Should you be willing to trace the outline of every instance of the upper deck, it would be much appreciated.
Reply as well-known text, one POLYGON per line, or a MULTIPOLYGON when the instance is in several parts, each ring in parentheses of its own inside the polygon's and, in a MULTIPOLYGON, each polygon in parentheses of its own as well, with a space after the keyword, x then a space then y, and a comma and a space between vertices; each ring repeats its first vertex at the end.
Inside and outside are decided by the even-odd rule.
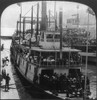
POLYGON ((61 69, 59 68, 79 68, 82 66, 81 63, 82 65, 81 61, 82 63, 81 59, 82 60, 80 55, 79 54, 80 50, 74 49, 69 48, 65 47, 62 48, 62 59, 60 59, 60 49, 49 48, 45 48, 37 47, 34 46, 30 48, 27 46, 20 45, 16 42, 19 42, 16 40, 13 45, 15 50, 17 51, 17 55, 18 53, 21 57, 22 58, 38 67, 43 68, 55 69, 57 68, 61 69))
MULTIPOLYGON (((59 47, 60 49, 60 32, 58 31, 52 31, 48 30, 50 31, 42 31, 40 32, 40 36, 39 45, 43 47, 44 48, 48 48, 46 47, 51 48, 53 47, 58 49, 59 47)), ((67 46, 66 43, 65 45, 67 46)))

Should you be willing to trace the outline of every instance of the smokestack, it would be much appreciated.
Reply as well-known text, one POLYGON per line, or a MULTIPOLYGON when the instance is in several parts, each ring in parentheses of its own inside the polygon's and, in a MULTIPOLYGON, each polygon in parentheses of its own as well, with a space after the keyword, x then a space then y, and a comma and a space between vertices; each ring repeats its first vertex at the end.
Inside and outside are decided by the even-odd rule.
POLYGON ((62 13, 62 9, 60 9, 59 16, 59 22, 60 34, 60 58, 62 61, 62 18, 63 14, 62 13))
POLYGON ((42 10, 41 14, 42 14, 41 24, 41 28, 39 29, 43 30, 46 30, 47 26, 47 16, 46 12, 47 8, 46 1, 42 1, 42 10))

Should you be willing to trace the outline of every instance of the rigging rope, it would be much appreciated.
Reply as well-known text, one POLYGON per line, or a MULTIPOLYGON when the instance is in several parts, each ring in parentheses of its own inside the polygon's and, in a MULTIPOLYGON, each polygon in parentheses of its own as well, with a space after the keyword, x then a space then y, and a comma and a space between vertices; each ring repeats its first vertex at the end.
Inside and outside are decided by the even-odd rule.
MULTIPOLYGON (((33 8, 31 7, 30 9, 24 16, 33 8)), ((34 8, 37 4, 34 4, 36 5, 33 5, 34 8)))

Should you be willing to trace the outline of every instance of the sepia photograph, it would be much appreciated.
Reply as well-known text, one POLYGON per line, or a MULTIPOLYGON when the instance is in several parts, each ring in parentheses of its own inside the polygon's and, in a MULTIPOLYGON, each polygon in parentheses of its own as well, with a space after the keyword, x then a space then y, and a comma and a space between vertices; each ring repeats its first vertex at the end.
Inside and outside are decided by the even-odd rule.
POLYGON ((53 1, 45 0, 31 0, 27 1, 27 0, 7 0, 2 1, 0 0, 0 100, 6 99, 33 100, 96 100, 97 98, 97 40, 97 21, 96 23, 97 15, 97 9, 96 11, 97 1, 95 0, 57 0, 53 1))

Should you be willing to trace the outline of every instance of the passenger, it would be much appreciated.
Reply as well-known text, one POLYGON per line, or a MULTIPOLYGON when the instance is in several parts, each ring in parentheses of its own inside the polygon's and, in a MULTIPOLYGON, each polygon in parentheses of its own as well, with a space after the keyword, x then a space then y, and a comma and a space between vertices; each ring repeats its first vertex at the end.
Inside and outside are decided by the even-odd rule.
POLYGON ((77 95, 77 82, 76 78, 73 78, 73 82, 71 88, 72 86, 72 90, 76 97, 77 95))
POLYGON ((72 84, 73 86, 73 80, 70 76, 69 80, 69 84, 68 82, 69 86, 68 88, 69 94, 71 94, 73 93, 72 84))
POLYGON ((90 81, 88 77, 87 78, 87 85, 91 84, 90 83, 90 81))
POLYGON ((87 92, 90 93, 90 87, 89 84, 90 86, 90 81, 88 77, 87 78, 87 92))
POLYGON ((56 78, 53 74, 52 78, 52 82, 54 92, 56 89, 56 78))
POLYGON ((2 63, 4 66, 4 58, 2 58, 2 63))
POLYGON ((43 86, 43 75, 41 74, 39 74, 40 85, 43 86))
POLYGON ((73 58, 70 59, 70 64, 73 65, 74 61, 73 62, 73 58))
POLYGON ((26 58, 26 60, 29 56, 29 53, 27 53, 26 58))
POLYGON ((10 62, 9 61, 8 56, 5 57, 6 61, 10 62))
POLYGON ((32 56, 30 54, 29 59, 30 63, 31 62, 32 56))
POLYGON ((69 61, 70 60, 66 59, 66 65, 69 65, 69 61))
POLYGON ((34 63, 33 57, 31 57, 31 63, 34 63))
POLYGON ((37 56, 34 56, 34 63, 37 63, 37 58, 38 60, 37 56))
POLYGON ((81 82, 77 80, 76 85, 77 90, 81 89, 81 82))
POLYGON ((70 91, 70 82, 68 81, 70 81, 68 77, 66 84, 67 85, 66 88, 66 97, 69 97, 70 91))
POLYGON ((6 77, 6 70, 4 66, 2 69, 2 76, 4 80, 6 77))
POLYGON ((9 62, 8 56, 7 55, 4 59, 5 61, 5 65, 8 66, 8 63, 6 62, 9 62))
POLYGON ((1 73, 0 76, 0 88, 1 86, 2 78, 3 80, 1 73))
POLYGON ((4 44, 2 44, 1 49, 2 52, 4 48, 4 44))
POLYGON ((84 91, 85 81, 85 77, 83 75, 81 78, 81 83, 83 91, 84 91))
POLYGON ((5 79, 5 91, 9 90, 9 84, 10 78, 8 73, 5 79))

